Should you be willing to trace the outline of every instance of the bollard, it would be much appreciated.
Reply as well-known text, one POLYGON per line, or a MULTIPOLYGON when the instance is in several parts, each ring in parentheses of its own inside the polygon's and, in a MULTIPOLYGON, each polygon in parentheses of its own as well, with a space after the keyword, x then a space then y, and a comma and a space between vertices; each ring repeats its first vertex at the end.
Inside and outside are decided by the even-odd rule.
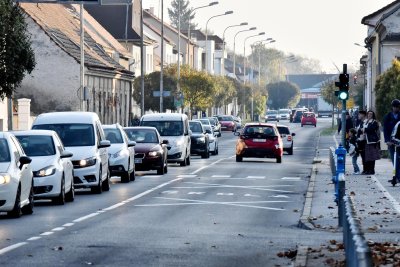
POLYGON ((343 226, 343 222, 345 219, 345 209, 344 205, 345 187, 345 177, 344 173, 339 173, 338 176, 338 200, 339 198, 338 207, 338 221, 339 227, 342 227, 343 226))
MULTIPOLYGON (((339 197, 339 174, 343 174, 345 173, 345 169, 346 153, 347 153, 345 148, 340 144, 338 148, 335 150, 336 158, 336 174, 334 178, 335 179, 334 184, 335 182, 335 202, 339 205, 340 198, 339 197)), ((343 193, 342 198, 344 195, 343 193)), ((346 188, 342 189, 345 190, 345 189, 346 188)))

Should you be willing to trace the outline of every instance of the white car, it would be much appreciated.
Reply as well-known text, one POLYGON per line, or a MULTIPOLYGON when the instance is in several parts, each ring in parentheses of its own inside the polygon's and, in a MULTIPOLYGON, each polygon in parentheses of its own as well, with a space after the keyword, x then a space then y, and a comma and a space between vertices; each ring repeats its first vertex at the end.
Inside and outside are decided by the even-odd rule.
POLYGON ((21 213, 26 214, 33 214, 33 208, 34 196, 33 189, 33 174, 30 165, 31 159, 27 157, 17 139, 10 133, 4 132, 0 132, 0 212, 7 212, 10 217, 20 217, 21 213))
POLYGON ((70 202, 74 201, 75 192, 73 176, 73 166, 71 161, 72 153, 65 150, 64 146, 56 132, 47 130, 32 130, 28 131, 24 131, 12 132, 19 141, 26 154, 32 159, 31 166, 34 178, 34 195, 35 199, 51 199, 53 203, 60 205, 64 205, 66 201, 70 202))
POLYGON ((217 135, 213 130, 211 126, 207 125, 203 125, 203 128, 209 136, 209 150, 212 155, 218 155, 218 139, 217 135))
POLYGON ((283 150, 287 152, 289 155, 293 155, 293 138, 295 135, 295 133, 291 133, 289 127, 284 125, 276 125, 277 128, 281 136, 282 141, 283 145, 283 150))
POLYGON ((289 109, 279 109, 279 115, 281 120, 289 120, 291 112, 291 110, 289 109))
POLYGON ((121 176, 121 182, 127 183, 135 180, 135 151, 133 147, 136 145, 136 142, 130 141, 122 127, 118 124, 114 124, 110 125, 102 125, 105 135, 106 139, 110 141, 111 145, 108 150, 109 156, 109 169, 112 176, 121 176))

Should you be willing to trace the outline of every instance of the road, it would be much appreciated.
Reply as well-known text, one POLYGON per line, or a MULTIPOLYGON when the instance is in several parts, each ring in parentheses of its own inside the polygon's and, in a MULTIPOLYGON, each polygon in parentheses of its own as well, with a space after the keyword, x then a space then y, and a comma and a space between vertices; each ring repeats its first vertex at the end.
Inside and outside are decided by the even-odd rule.
POLYGON ((330 123, 330 119, 321 119, 317 128, 291 124, 292 132, 296 132, 293 156, 284 155, 282 165, 271 159, 246 159, 241 163, 235 162, 234 153, 236 137, 231 133, 224 133, 220 139, 219 154, 208 159, 193 156, 191 166, 169 165, 169 173, 160 177, 151 172, 138 172, 136 181, 124 185, 114 178, 111 190, 100 195, 93 195, 84 190, 78 192, 75 201, 64 206, 56 206, 44 201, 37 201, 33 215, 12 219, 0 215, 0 266, 85 266, 89 265, 114 266, 269 266, 290 264, 290 259, 277 257, 278 252, 293 249, 303 240, 311 238, 318 242, 319 235, 296 228, 302 210, 319 130, 330 123))

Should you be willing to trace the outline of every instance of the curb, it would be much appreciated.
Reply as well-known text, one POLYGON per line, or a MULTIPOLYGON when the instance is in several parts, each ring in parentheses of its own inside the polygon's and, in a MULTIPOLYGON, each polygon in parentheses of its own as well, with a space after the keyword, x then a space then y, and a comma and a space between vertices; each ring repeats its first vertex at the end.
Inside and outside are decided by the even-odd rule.
POLYGON ((309 246, 298 246, 297 251, 296 259, 295 260, 293 266, 296 267, 306 267, 307 265, 308 247, 309 246))

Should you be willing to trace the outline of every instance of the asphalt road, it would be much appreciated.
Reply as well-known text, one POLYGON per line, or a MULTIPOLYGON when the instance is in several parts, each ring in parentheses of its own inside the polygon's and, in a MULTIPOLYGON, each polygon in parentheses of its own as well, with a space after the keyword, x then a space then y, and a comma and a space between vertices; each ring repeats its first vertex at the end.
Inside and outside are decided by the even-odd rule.
POLYGON ((316 243, 320 237, 297 227, 303 204, 313 160, 318 133, 323 126, 329 124, 329 119, 321 119, 317 128, 291 124, 292 131, 296 133, 293 156, 284 155, 282 165, 271 159, 245 159, 240 163, 235 162, 234 154, 236 138, 232 133, 224 132, 219 144, 219 155, 204 159, 194 156, 190 167, 170 165, 168 174, 159 177, 153 172, 138 172, 136 181, 123 185, 115 178, 111 190, 100 195, 93 195, 88 191, 79 191, 74 202, 58 207, 44 201, 35 203, 34 214, 15 219, 0 215, 0 266, 85 266, 89 265, 108 266, 270 266, 290 264, 290 259, 276 257, 278 252, 293 248, 304 239, 313 239, 316 243))

